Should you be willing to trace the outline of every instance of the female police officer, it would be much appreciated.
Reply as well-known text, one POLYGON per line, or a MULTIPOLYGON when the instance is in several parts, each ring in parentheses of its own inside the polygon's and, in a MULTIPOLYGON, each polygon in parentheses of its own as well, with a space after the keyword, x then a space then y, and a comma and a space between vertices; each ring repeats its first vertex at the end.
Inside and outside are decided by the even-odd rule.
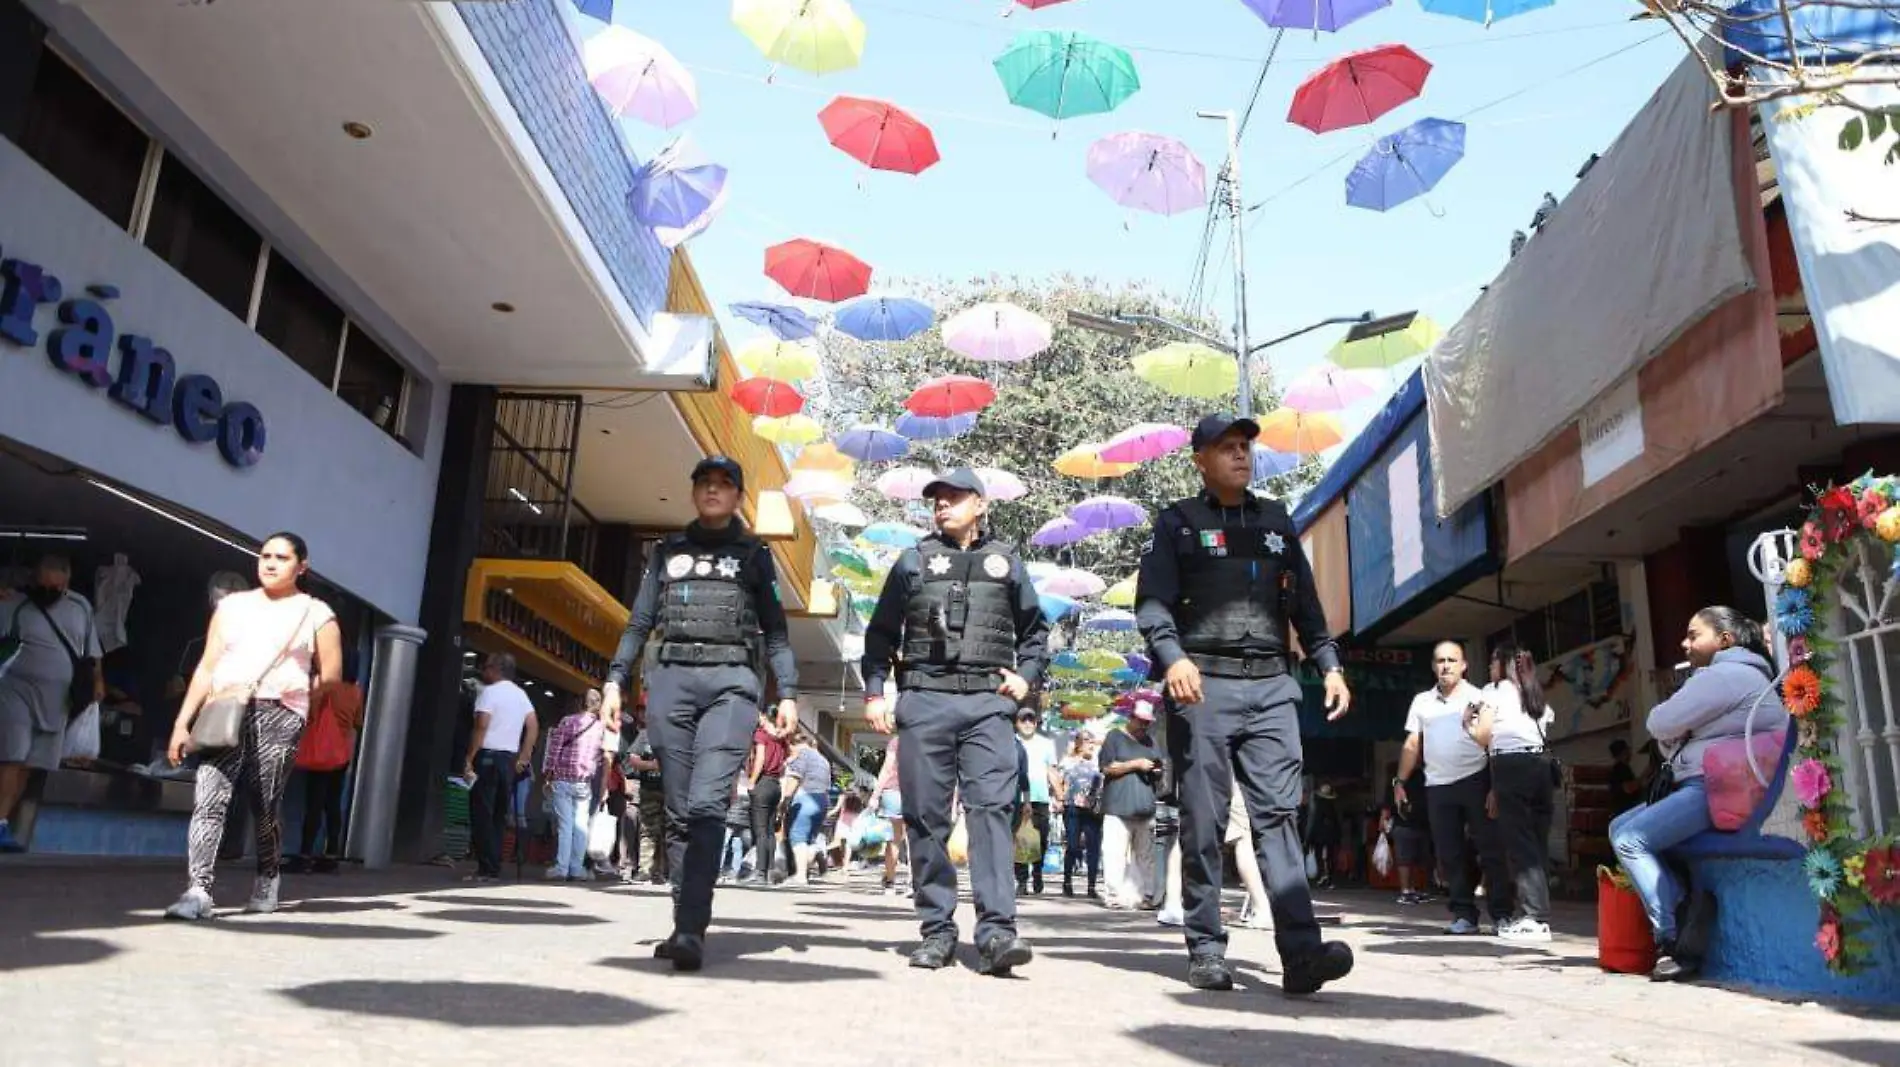
POLYGON ((654 955, 671 960, 675 971, 699 970, 722 848, 726 809, 751 742, 762 691, 755 648, 761 636, 780 697, 777 713, 782 730, 797 724, 796 669, 770 551, 736 518, 743 487, 743 469, 731 458, 716 456, 702 460, 692 471, 693 501, 699 517, 682 532, 664 537, 654 551, 605 684, 602 714, 611 729, 617 728, 623 691, 651 633, 658 629, 657 665, 646 683, 648 731, 660 766, 667 816, 667 849, 675 899, 674 930, 654 955))

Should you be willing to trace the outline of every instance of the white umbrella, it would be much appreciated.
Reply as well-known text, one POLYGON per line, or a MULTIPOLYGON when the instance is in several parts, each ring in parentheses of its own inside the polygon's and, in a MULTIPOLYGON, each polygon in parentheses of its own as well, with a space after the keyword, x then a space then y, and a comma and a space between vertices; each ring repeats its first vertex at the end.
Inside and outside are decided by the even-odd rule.
POLYGON ((984 487, 985 496, 993 500, 1006 502, 1019 499, 1028 494, 1028 488, 1019 477, 1008 471, 991 467, 982 467, 973 471, 984 487))
POLYGON ((868 518, 860 508, 851 503, 839 501, 818 506, 812 513, 815 518, 843 527, 862 527, 868 524, 868 518))
POLYGON ((1043 318, 1016 305, 1000 302, 990 302, 976 305, 946 320, 941 328, 945 346, 966 357, 984 362, 1017 362, 1029 359, 1047 349, 1053 341, 1053 326, 1043 318))

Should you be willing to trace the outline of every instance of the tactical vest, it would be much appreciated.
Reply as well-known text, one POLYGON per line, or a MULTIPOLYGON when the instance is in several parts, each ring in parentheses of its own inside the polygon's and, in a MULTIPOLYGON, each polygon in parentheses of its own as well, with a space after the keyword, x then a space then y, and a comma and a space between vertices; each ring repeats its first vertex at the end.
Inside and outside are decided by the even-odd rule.
POLYGON ((1218 508, 1197 497, 1178 502, 1173 508, 1185 519, 1185 530, 1174 534, 1183 543, 1177 546, 1180 596, 1172 607, 1180 643, 1189 652, 1221 654, 1243 649, 1283 651, 1289 649, 1285 605, 1292 602, 1295 573, 1286 556, 1297 544, 1297 535, 1287 511, 1278 502, 1262 501, 1254 508, 1218 508))
POLYGON ((741 535, 726 543, 711 545, 696 542, 683 532, 666 536, 656 549, 660 560, 661 596, 656 627, 663 632, 662 643, 747 646, 759 630, 756 610, 743 578, 745 565, 761 543, 750 535, 741 535))
POLYGON ((1011 545, 994 541, 972 551, 961 551, 933 536, 918 544, 922 579, 918 591, 907 604, 903 659, 908 665, 951 665, 980 669, 1015 668, 1017 639, 1012 578, 1016 556, 1011 545), (941 608, 940 620, 932 622, 941 608))

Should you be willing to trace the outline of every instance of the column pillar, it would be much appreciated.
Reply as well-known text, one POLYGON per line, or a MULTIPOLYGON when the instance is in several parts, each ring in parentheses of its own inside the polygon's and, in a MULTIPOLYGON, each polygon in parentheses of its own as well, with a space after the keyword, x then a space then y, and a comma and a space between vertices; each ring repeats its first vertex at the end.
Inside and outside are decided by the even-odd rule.
POLYGON ((412 626, 390 625, 376 630, 375 650, 364 719, 363 734, 356 765, 348 837, 350 858, 361 860, 368 869, 384 869, 391 863, 405 751, 410 725, 419 652, 427 636, 426 631, 412 626))

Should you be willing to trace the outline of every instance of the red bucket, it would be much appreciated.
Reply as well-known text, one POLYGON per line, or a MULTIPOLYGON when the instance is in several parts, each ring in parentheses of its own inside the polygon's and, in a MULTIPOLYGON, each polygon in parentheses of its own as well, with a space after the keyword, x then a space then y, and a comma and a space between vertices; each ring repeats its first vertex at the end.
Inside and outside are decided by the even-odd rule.
POLYGON ((1633 890, 1619 887, 1606 870, 1600 868, 1598 874, 1598 962, 1601 969, 1612 973, 1647 974, 1653 969, 1656 959, 1656 948, 1653 933, 1640 897, 1633 890))

